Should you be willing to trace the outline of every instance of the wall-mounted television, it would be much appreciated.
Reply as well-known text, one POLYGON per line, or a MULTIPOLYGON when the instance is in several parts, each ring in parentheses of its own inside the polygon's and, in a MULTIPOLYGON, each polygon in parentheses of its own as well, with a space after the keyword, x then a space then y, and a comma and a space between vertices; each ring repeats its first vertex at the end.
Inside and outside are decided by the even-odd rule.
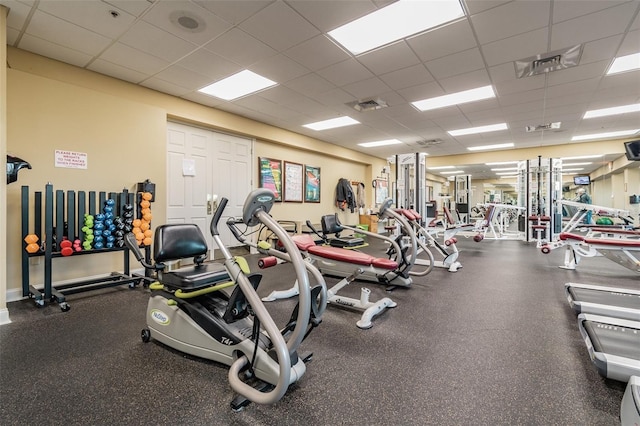
POLYGON ((629 161, 640 161, 640 140, 636 141, 625 142, 625 152, 626 156, 629 161))
POLYGON ((574 176, 574 184, 577 185, 589 185, 590 183, 590 176, 586 175, 582 175, 584 176, 574 176))

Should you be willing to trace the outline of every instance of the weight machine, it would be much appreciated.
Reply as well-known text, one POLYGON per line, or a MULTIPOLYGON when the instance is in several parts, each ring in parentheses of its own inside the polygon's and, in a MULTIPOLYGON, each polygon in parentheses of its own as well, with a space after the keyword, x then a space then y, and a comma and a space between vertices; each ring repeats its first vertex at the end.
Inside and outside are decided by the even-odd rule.
POLYGON ((525 234, 525 241, 529 242, 533 240, 537 241, 537 248, 541 247, 549 241, 554 241, 562 229, 562 214, 561 207, 555 202, 561 198, 562 170, 562 160, 538 156, 537 160, 526 160, 518 163, 518 177, 517 181, 518 195, 518 205, 525 208, 524 213, 519 219, 519 230, 525 234))
POLYGON ((396 155, 394 158, 396 166, 395 169, 395 176, 396 186, 395 203, 397 207, 416 210, 421 216, 426 217, 425 195, 426 191, 425 174, 426 154, 422 153, 417 153, 413 154, 408 154, 396 155))

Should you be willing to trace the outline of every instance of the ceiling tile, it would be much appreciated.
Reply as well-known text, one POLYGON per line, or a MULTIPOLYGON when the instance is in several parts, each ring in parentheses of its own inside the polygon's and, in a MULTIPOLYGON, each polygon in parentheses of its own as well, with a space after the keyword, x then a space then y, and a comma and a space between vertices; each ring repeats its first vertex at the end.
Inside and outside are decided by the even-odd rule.
POLYGON ((468 10, 471 15, 477 14, 486 10, 491 9, 512 1, 513 0, 467 0, 464 2, 468 10))
POLYGON ((83 67, 91 60, 91 56, 84 53, 55 44, 37 37, 34 37, 28 34, 25 34, 20 41, 19 48, 39 54, 43 56, 74 65, 79 67, 83 67))
POLYGON ((421 63, 413 66, 380 75, 380 79, 392 89, 397 90, 419 85, 433 81, 433 78, 426 68, 421 63))
POLYGON ((546 53, 548 44, 548 30, 546 27, 536 30, 500 40, 495 42, 486 44, 482 46, 482 52, 486 61, 489 66, 510 62, 546 53))
POLYGON ((484 64, 479 49, 476 48, 444 57, 426 63, 427 68, 436 79, 444 78, 466 73, 484 68, 484 64))
POLYGON ((442 86, 446 93, 453 93, 485 86, 490 85, 491 83, 490 77, 485 69, 478 69, 478 70, 463 74, 459 74, 449 78, 444 78, 439 80, 440 85, 442 86))
POLYGON ((86 68, 105 75, 109 75, 122 80, 134 83, 138 83, 145 79, 147 75, 142 73, 108 61, 100 59, 96 59, 86 68))
POLYGON ((296 12, 283 2, 276 2, 261 10, 239 25, 243 30, 277 50, 282 51, 320 34, 318 30, 301 17, 296 12))
POLYGON ((300 93, 310 96, 314 96, 319 93, 326 92, 336 87, 326 80, 314 73, 310 73, 284 83, 286 86, 300 93))
POLYGON ((142 21, 138 21, 118 40, 124 44, 170 62, 176 61, 182 57, 187 55, 196 49, 196 45, 177 37, 146 22, 142 21))
MULTIPOLYGON (((354 100, 352 95, 339 88, 334 88, 325 92, 317 93, 314 97, 317 101, 325 105, 334 107, 339 105, 343 105, 354 100)), ((357 111, 350 108, 346 110, 349 111, 349 114, 357 113, 357 111)), ((357 119, 356 116, 352 118, 357 119)))
POLYGON ((607 9, 597 13, 594 13, 552 25, 552 37, 550 50, 556 50, 599 39, 623 33, 630 20, 637 8, 636 2, 632 2, 620 6, 607 9))
POLYGON ((371 97, 375 97, 381 94, 389 91, 389 87, 385 85, 383 81, 376 77, 356 82, 343 87, 344 90, 353 95, 355 99, 366 99, 371 97))
POLYGON ((605 38, 583 44, 583 52, 580 61, 580 65, 589 64, 587 63, 605 60, 612 61, 616 55, 616 51, 620 45, 623 35, 621 34, 614 36, 605 38))
POLYGON ((323 32, 327 32, 376 10, 376 6, 369 1, 362 0, 358 1, 330 0, 317 1, 301 0, 288 0, 287 3, 308 21, 323 32))
POLYGON ((217 0, 213 1, 209 0, 194 0, 194 3, 212 12, 224 20, 235 25, 239 24, 276 1, 277 0, 217 0))
POLYGON ((189 1, 183 0, 173 0, 169 1, 160 1, 155 3, 153 7, 144 15, 143 20, 169 33, 198 45, 201 45, 222 34, 233 26, 231 24, 219 18, 207 10, 189 1), (180 25, 181 20, 187 19, 191 22, 197 22, 199 27, 192 29, 180 25))
POLYGON ((116 43, 107 49, 99 58, 115 64, 126 64, 126 67, 144 74, 149 75, 155 74, 169 65, 169 62, 126 45, 120 43, 116 43))
POLYGON ((407 42, 423 62, 425 62, 455 53, 467 50, 476 46, 476 40, 469 23, 468 19, 463 19, 432 31, 430 31, 408 39, 407 42))
POLYGON ((207 77, 186 68, 177 65, 173 65, 166 68, 159 73, 155 74, 153 78, 157 78, 192 91, 197 90, 211 83, 211 79, 207 77))
POLYGON ((123 10, 132 15, 138 17, 142 15, 145 11, 153 6, 152 2, 146 1, 117 0, 101 0, 105 3, 110 4, 116 7, 121 10, 123 10))
POLYGON ((497 93, 501 96, 526 92, 536 89, 540 89, 545 87, 545 75, 538 75, 534 76, 517 79, 515 78, 512 79, 494 83, 494 87, 497 93))
POLYGON ((47 1, 42 1, 39 6, 42 11, 66 21, 71 22, 87 30, 112 38, 123 34, 134 21, 136 17, 123 10, 111 5, 97 1, 59 1, 55 2, 47 1), (112 16, 112 10, 118 13, 117 17, 112 16))
POLYGON ((274 56, 277 52, 265 44, 254 38, 250 35, 235 27, 221 36, 204 45, 205 49, 217 54, 231 61, 247 67, 256 62, 267 57, 274 56))
POLYGON ((109 45, 110 39, 53 16, 42 12, 36 11, 33 15, 26 31, 28 34, 54 44, 78 51, 92 56, 97 54, 109 45))
POLYGON ((324 35, 318 35, 291 48, 285 51, 285 55, 311 70, 314 71, 345 60, 351 57, 324 35))
POLYGON ((554 2, 553 13, 553 24, 593 13, 608 8, 623 4, 629 0, 622 0, 618 1, 612 0, 606 0, 604 1, 588 1, 580 3, 580 7, 576 7, 575 3, 571 1, 558 1, 554 2))
POLYGON ((548 78, 548 83, 550 87, 561 84, 574 82, 576 81, 589 79, 603 76, 611 62, 609 61, 600 61, 598 62, 592 62, 578 67, 574 67, 549 73, 548 78))
POLYGON ((241 65, 228 60, 218 55, 203 48, 194 51, 187 56, 181 59, 177 64, 205 76, 207 76, 213 81, 221 79, 236 73, 244 69, 241 65))
POLYGON ((16 30, 21 30, 24 25, 31 10, 31 7, 17 1, 9 1, 3 0, 2 4, 6 6, 9 10, 7 17, 7 27, 12 28, 16 30))
POLYGON ((420 60, 403 40, 385 47, 371 51, 367 53, 358 56, 357 60, 374 73, 377 74, 384 74, 414 65, 419 64, 420 60))
POLYGON ((484 44, 541 28, 546 27, 549 21, 550 5, 550 0, 539 0, 537 1, 514 1, 472 16, 471 20, 479 41, 484 44))
POLYGON ((248 68, 257 73, 274 81, 283 83, 311 72, 306 68, 282 54, 266 58, 265 58, 255 63, 248 68))
POLYGON ((317 71, 318 74, 327 80, 338 86, 343 86, 367 78, 373 77, 373 74, 353 58, 347 60, 330 66, 317 71))
POLYGON ((630 32, 626 35, 620 48, 616 56, 622 56, 640 52, 640 30, 636 30, 630 32))
POLYGON ((191 92, 191 90, 174 84, 158 78, 153 77, 142 82, 140 85, 146 87, 156 90, 160 92, 167 93, 179 97, 187 93, 191 92))

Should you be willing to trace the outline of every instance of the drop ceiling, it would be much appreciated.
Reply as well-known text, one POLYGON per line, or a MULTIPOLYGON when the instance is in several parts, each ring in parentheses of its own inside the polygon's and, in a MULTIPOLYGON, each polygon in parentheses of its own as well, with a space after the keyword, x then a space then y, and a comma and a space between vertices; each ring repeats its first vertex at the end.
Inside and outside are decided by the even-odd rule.
POLYGON ((640 52, 640 1, 580 0, 462 0, 466 16, 439 28, 403 39, 387 46, 356 56, 346 52, 329 38, 326 32, 393 2, 386 0, 229 0, 152 0, 86 0, 80 1, 0 0, 8 9, 8 45, 159 91, 382 158, 403 153, 426 152, 431 156, 464 154, 470 146, 513 142, 516 149, 569 143, 571 136, 640 127, 640 112, 583 121, 585 111, 640 102, 640 70, 606 77, 605 73, 615 57, 640 52), (277 82, 278 86, 232 101, 225 101, 196 92, 202 87, 247 68, 277 82), (566 69, 517 79, 515 61, 578 45, 583 45, 579 65, 566 69), (492 99, 423 112, 413 109, 410 102, 487 85, 492 85, 498 95, 492 99), (362 124, 318 132, 301 126, 346 114, 362 124), (451 137, 448 130, 506 122, 509 130, 477 135, 451 137), (350 104, 371 100, 382 100, 388 107, 370 111, 356 111, 350 104), (401 145, 364 149, 358 143, 394 138, 403 141, 401 145), (542 125, 561 121, 561 128, 527 133, 526 127, 542 125))

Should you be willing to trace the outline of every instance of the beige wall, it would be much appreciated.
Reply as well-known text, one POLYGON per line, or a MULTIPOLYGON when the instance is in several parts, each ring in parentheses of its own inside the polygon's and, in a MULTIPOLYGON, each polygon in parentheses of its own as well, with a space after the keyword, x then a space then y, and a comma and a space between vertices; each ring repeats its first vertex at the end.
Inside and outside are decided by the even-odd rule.
MULTIPOLYGON (((20 205, 20 189, 23 184, 29 186, 31 200, 35 191, 43 191, 47 182, 52 182, 54 189, 96 191, 119 191, 124 188, 133 189, 136 183, 150 178, 157 186, 156 200, 152 206, 154 226, 164 223, 166 191, 166 123, 168 118, 256 139, 255 164, 258 156, 267 156, 321 167, 321 204, 278 203, 273 211, 274 217, 301 221, 308 219, 317 222, 321 214, 335 213, 334 190, 338 177, 366 182, 368 203, 373 199, 371 180, 380 172, 386 161, 220 111, 51 60, 9 47, 8 52, 7 151, 30 162, 34 169, 21 171, 18 182, 6 187, 8 205, 6 234, 7 254, 7 283, 0 282, 0 310, 7 290, 12 298, 20 297, 22 243, 20 205), (54 149, 61 149, 86 153, 89 167, 85 170, 54 168, 54 149)), ((122 269, 122 253, 108 253, 93 255, 53 259, 53 281, 75 279, 122 269)), ((31 260, 31 284, 43 283, 43 261, 31 260)), ((354 216, 343 215, 344 223, 354 223, 354 216)))
MULTIPOLYGON (((2 66, 0 70, 0 155, 2 159, 6 158, 6 146, 7 136, 6 132, 7 116, 6 111, 7 105, 5 93, 6 93, 6 67, 2 66)), ((0 325, 9 321, 8 312, 6 306, 6 293, 5 291, 7 279, 7 264, 0 263, 0 325)), ((5 6, 0 5, 0 62, 6 63, 6 22, 8 10, 5 6)), ((0 186, 0 230, 5 230, 7 222, 6 219, 7 206, 6 197, 6 187, 3 182, 0 186)), ((0 258, 6 258, 7 243, 6 239, 0 239, 0 258)))

